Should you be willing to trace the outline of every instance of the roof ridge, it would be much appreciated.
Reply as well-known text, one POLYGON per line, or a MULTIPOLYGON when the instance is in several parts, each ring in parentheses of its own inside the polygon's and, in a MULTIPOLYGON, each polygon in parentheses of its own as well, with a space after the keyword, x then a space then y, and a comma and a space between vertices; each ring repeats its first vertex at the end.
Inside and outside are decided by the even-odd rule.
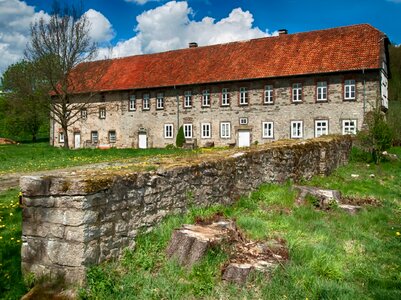
POLYGON ((118 60, 129 59, 134 57, 149 56, 157 55, 174 52, 187 51, 195 51, 199 49, 211 47, 241 43, 249 43, 247 42, 262 40, 272 38, 282 38, 286 36, 302 35, 307 34, 316 33, 341 29, 356 27, 369 27, 377 31, 382 32, 376 28, 368 23, 360 23, 358 24, 354 24, 335 27, 322 29, 298 32, 294 33, 290 33, 283 35, 275 35, 249 39, 243 40, 233 41, 222 43, 208 45, 204 45, 193 48, 186 48, 172 49, 164 51, 157 52, 151 53, 144 53, 125 56, 116 57, 112 58, 105 58, 97 60, 91 61, 94 62, 105 60, 118 60))

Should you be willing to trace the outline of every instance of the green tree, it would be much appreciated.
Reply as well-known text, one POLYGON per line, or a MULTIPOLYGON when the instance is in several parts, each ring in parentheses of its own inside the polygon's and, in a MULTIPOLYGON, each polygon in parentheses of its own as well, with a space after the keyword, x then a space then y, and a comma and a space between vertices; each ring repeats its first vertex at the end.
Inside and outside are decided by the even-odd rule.
POLYGON ((35 142, 40 128, 48 124, 48 115, 46 107, 48 97, 49 87, 45 81, 38 77, 35 69, 35 63, 23 60, 10 66, 3 75, 2 80, 2 88, 5 92, 3 96, 4 99, 2 104, 3 118, 3 128, 9 134, 14 136, 21 135, 27 135, 31 136, 33 142, 35 142))
POLYGON ((52 92, 51 102, 49 106, 51 116, 63 129, 65 136, 64 147, 69 148, 68 129, 79 120, 80 111, 91 104, 94 95, 93 90, 104 72, 101 68, 106 62, 96 64, 97 70, 88 62, 96 57, 97 51, 97 45, 91 41, 89 34, 90 24, 87 17, 75 7, 66 5, 63 9, 57 0, 54 5, 49 21, 42 18, 31 25, 31 40, 26 50, 26 56, 28 60, 37 62, 36 67, 37 73, 50 85, 52 92), (80 92, 78 96, 77 89, 80 92))
POLYGON ((358 139, 362 148, 366 151, 370 152, 375 163, 379 163, 382 159, 383 155, 383 151, 387 150, 392 146, 392 142, 393 136, 392 131, 390 127, 386 121, 385 116, 378 108, 366 115, 366 129, 359 132, 358 135, 358 139))
POLYGON ((179 129, 179 130, 176 137, 176 146, 180 148, 183 146, 185 142, 185 138, 183 126, 182 125, 179 129))
POLYGON ((401 101, 401 46, 396 46, 390 45, 389 48, 389 54, 390 72, 391 76, 389 80, 389 100, 392 101, 401 101))

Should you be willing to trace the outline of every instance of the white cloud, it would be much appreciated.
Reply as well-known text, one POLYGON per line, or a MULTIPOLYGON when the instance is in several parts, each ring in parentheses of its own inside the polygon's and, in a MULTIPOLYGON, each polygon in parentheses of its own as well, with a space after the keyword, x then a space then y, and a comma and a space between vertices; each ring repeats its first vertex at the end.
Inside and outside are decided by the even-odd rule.
POLYGON ((233 9, 229 16, 218 21, 210 17, 205 17, 200 21, 191 20, 194 14, 186 1, 179 2, 172 1, 158 7, 144 12, 136 18, 138 23, 135 29, 136 35, 128 40, 119 42, 109 54, 114 57, 126 56, 136 54, 157 52, 188 47, 188 42, 196 42, 201 46, 255 38, 271 35, 252 25, 254 20, 252 14, 248 11, 244 11, 240 8, 233 9))
POLYGON ((49 16, 43 11, 37 12, 34 11, 34 7, 28 6, 25 2, 16 0, 0 0, 0 77, 9 65, 16 62, 22 58, 25 47, 29 40, 29 31, 31 22, 42 17, 48 20, 49 16))
POLYGON ((111 24, 107 18, 101 13, 95 10, 91 9, 90 9, 84 14, 87 18, 91 25, 90 28, 89 34, 93 40, 93 41, 101 43, 102 42, 108 42, 115 37, 115 33, 111 24))
MULTIPOLYGON (((30 24, 36 20, 43 17, 45 20, 49 20, 50 16, 43 11, 35 12, 35 8, 26 4, 24 1, 16 0, 0 0, 0 77, 8 66, 22 59, 24 55, 24 51, 29 40, 30 36, 30 24)), ((110 41, 115 35, 115 33, 110 23, 106 17, 96 10, 90 9, 85 13, 91 23, 90 34, 94 41, 101 43, 110 41)))
POLYGON ((401 3, 401 0, 386 0, 389 2, 397 3, 401 3))

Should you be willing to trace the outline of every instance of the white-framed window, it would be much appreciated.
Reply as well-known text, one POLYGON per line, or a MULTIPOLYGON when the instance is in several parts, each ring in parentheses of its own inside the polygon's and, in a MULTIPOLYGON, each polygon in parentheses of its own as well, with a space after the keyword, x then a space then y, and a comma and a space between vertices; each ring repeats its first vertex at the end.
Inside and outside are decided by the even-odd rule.
POLYGON ((295 102, 302 102, 302 83, 294 83, 292 86, 292 101, 295 102))
POLYGON ((134 95, 130 95, 129 100, 129 111, 135 111, 136 109, 136 96, 134 95))
POLYGON ((203 90, 202 95, 202 106, 205 107, 209 107, 210 105, 210 94, 209 90, 203 90))
POLYGON ((98 143, 98 132, 96 131, 92 131, 91 134, 91 142, 94 143, 98 143))
POLYGON ((319 137, 323 135, 327 135, 328 133, 328 120, 315 120, 315 137, 319 137))
POLYGON ((240 87, 240 100, 239 104, 242 105, 247 105, 248 103, 248 91, 246 87, 240 87))
POLYGON ((245 118, 240 118, 239 120, 239 124, 242 125, 247 125, 248 123, 248 118, 244 117, 245 118))
POLYGON ((156 105, 157 109, 164 109, 164 94, 162 93, 157 93, 156 101, 156 105))
POLYGON ((348 119, 346 120, 342 120, 342 134, 356 134, 357 132, 357 121, 354 119, 348 119))
POLYGON ((150 108, 150 96, 147 92, 146 94, 143 94, 143 105, 142 109, 145 110, 149 110, 150 108))
POLYGON ((264 95, 264 104, 273 104, 273 85, 267 85, 265 86, 264 95))
POLYGON ((228 88, 224 88, 222 89, 221 100, 221 106, 229 106, 230 104, 230 95, 229 90, 228 88))
POLYGON ((184 94, 184 106, 185 108, 189 108, 192 107, 192 92, 190 91, 185 91, 184 94))
POLYGON ((321 82, 317 82, 317 101, 326 101, 327 99, 327 82, 325 81, 319 81, 321 82))
POLYGON ((108 133, 109 142, 111 143, 115 143, 116 141, 116 131, 114 130, 110 130, 108 133))
POLYGON ((230 122, 223 122, 221 123, 220 124, 220 137, 223 138, 231 138, 231 129, 230 122))
POLYGON ((58 139, 59 139, 59 143, 64 143, 65 141, 65 136, 64 132, 59 132, 58 139))
POLYGON ((202 123, 201 126, 201 138, 211 138, 211 124, 209 123, 202 123))
POLYGON ((303 136, 303 121, 291 121, 291 138, 302 138, 303 136))
POLYGON ((344 85, 344 99, 347 100, 353 100, 355 99, 355 95, 356 87, 355 80, 345 80, 344 85))
POLYGON ((99 118, 101 119, 105 119, 106 117, 106 108, 103 107, 99 109, 99 118))
POLYGON ((173 138, 173 124, 165 124, 164 127, 164 137, 167 139, 173 138))
POLYGON ((80 113, 81 115, 81 119, 87 119, 87 110, 88 109, 85 108, 81 109, 80 113))
POLYGON ((265 138, 273 138, 274 136, 274 123, 272 122, 262 122, 262 137, 265 138))
POLYGON ((184 137, 187 139, 191 139, 193 135, 193 128, 192 124, 185 124, 183 125, 184 133, 184 137))

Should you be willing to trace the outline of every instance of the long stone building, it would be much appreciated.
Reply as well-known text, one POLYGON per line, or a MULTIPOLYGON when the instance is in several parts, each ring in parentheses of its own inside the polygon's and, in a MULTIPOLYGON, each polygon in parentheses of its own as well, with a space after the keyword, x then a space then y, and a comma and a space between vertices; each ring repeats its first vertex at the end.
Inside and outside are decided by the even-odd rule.
MULTIPOLYGON (((212 145, 219 146, 233 145, 248 146, 253 143, 265 143, 280 139, 295 139, 310 138, 328 134, 354 134, 362 127, 365 114, 378 106, 385 110, 388 106, 387 92, 388 64, 388 39, 382 32, 365 24, 288 35, 283 29, 278 36, 200 47, 195 43, 191 43, 189 48, 160 53, 134 56, 109 60, 93 90, 97 93, 92 103, 78 114, 79 120, 71 128, 69 144, 76 148, 83 147, 109 147, 134 148, 163 147, 174 143, 179 127, 183 125, 186 141, 201 146, 212 145)), ((51 128, 51 142, 56 146, 63 146, 65 136, 59 125, 53 121, 51 128)), ((101 62, 90 62, 89 66, 94 68, 101 62)))

